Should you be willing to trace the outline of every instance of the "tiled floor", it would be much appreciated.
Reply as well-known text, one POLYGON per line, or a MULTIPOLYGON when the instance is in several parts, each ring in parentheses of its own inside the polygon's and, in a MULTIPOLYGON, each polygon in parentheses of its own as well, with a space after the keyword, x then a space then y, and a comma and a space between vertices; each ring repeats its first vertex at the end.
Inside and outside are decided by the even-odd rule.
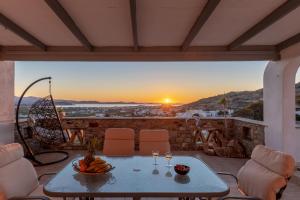
MULTIPOLYGON (((224 171, 232 173, 236 175, 238 171, 244 164, 247 160, 246 159, 224 158, 212 156, 208 156, 200 152, 172 152, 176 155, 186 155, 193 156, 197 158, 201 159, 209 165, 213 170, 218 171, 224 171)), ((295 174, 289 182, 288 186, 283 195, 283 200, 300 200, 300 172, 296 172, 295 174)), ((69 159, 60 163, 48 166, 40 167, 36 167, 37 172, 39 175, 44 173, 51 172, 57 172, 62 169, 65 165, 75 158, 83 155, 81 151, 69 151, 70 155, 69 159)), ((235 185, 235 181, 229 177, 222 177, 230 186, 231 190, 231 194, 235 195, 239 193, 237 192, 235 185)), ((40 181, 43 183, 47 182, 47 178, 40 181)))

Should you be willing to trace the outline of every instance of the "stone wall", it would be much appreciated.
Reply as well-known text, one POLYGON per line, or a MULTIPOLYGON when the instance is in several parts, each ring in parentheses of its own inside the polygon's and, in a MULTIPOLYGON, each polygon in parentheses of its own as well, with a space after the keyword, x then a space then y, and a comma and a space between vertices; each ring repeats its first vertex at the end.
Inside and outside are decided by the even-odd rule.
MULTIPOLYGON (((170 134, 170 139, 171 149, 174 151, 183 151, 196 150, 194 139, 192 134, 196 124, 191 120, 186 121, 185 119, 179 118, 65 118, 61 121, 64 128, 70 131, 82 131, 84 136, 84 142, 95 136, 98 137, 103 145, 104 137, 104 133, 107 128, 131 128, 135 130, 136 136, 136 143, 135 147, 137 151, 139 147, 138 141, 140 129, 167 129, 170 134)), ((224 118, 203 118, 201 121, 201 127, 209 126, 217 129, 223 133, 228 140, 235 138, 239 140, 243 145, 248 156, 250 155, 254 146, 258 144, 264 144, 264 126, 261 122, 237 118, 227 118, 227 130, 224 129, 224 118)), ((75 144, 68 147, 76 149, 74 148, 85 147, 75 144)))
POLYGON ((251 154, 254 147, 259 144, 265 144, 265 135, 264 133, 265 125, 263 122, 241 118, 234 118, 234 126, 233 133, 236 138, 240 141, 245 148, 247 157, 248 156, 249 158, 251 154))
MULTIPOLYGON (((96 136, 103 141, 105 129, 110 128, 121 128, 125 127, 134 129, 136 134, 136 150, 138 150, 138 143, 139 131, 142 129, 167 129, 170 134, 170 142, 172 150, 192 150, 193 146, 192 132, 194 124, 193 121, 188 121, 188 124, 185 119, 173 118, 104 118, 100 119, 98 118, 94 119, 90 118, 67 118, 63 120, 63 127, 67 129, 73 129, 82 128, 84 132, 86 140, 87 139, 94 136, 96 136)), ((202 125, 209 123, 213 126, 223 130, 224 129, 223 120, 221 119, 205 119, 201 120, 202 125)), ((229 120, 230 124, 232 124, 232 120, 229 120)), ((232 129, 232 125, 230 125, 229 129, 232 129)))

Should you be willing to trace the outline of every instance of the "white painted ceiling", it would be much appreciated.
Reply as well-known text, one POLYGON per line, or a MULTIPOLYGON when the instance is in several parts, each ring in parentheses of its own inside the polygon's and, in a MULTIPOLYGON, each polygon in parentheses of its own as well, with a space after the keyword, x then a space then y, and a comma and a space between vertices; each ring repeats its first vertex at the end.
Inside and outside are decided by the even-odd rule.
MULTIPOLYGON (((140 46, 180 46, 184 40, 208 0, 137 0, 137 18, 138 40, 140 46)), ((61 0, 59 1, 75 22, 93 46, 133 46, 129 0, 61 0)), ((283 3, 286 0, 222 0, 192 42, 190 46, 214 46, 227 45, 262 19, 283 3)), ((77 40, 69 30, 53 12, 43 0, 0 0, 0 12, 45 44, 48 46, 81 46, 80 42, 77 40)), ((246 42, 244 45, 275 45, 300 32, 299 20, 300 18, 300 7, 287 15, 246 42)), ((25 46, 30 44, 4 27, 0 25, 0 46, 25 46)))

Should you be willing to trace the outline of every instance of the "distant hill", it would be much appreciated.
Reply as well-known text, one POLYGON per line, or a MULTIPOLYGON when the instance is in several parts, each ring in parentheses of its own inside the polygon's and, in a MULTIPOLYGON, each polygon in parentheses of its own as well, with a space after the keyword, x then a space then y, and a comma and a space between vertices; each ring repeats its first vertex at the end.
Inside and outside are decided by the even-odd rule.
MULTIPOLYGON (((230 92, 225 94, 229 102, 229 108, 234 110, 238 110, 256 101, 262 100, 263 96, 263 91, 264 90, 261 89, 254 91, 252 91, 230 92)), ((201 99, 197 101, 187 104, 186 104, 181 107, 188 110, 191 109, 214 110, 216 110, 223 109, 219 103, 220 99, 222 99, 224 95, 222 94, 223 95, 218 95, 206 98, 201 99)))
MULTIPOLYGON (((107 102, 93 101, 87 100, 89 101, 82 101, 70 100, 56 99, 54 100, 56 105, 66 105, 83 104, 140 104, 142 103, 130 102, 124 102, 120 101, 116 102, 107 102)), ((31 105, 35 102, 40 99, 40 97, 28 96, 29 97, 24 97, 22 100, 22 105, 31 105)), ((14 102, 16 106, 19 100, 19 97, 15 96, 14 98, 14 102)))
MULTIPOLYGON (((234 110, 236 111, 244 108, 249 106, 254 103, 259 102, 263 100, 263 89, 257 89, 259 90, 251 91, 246 91, 230 92, 225 94, 225 95, 229 101, 229 108, 234 110)), ((211 96, 213 97, 204 98, 188 104, 182 105, 182 109, 186 110, 193 109, 213 110, 217 110, 222 109, 221 105, 219 103, 220 99, 224 96, 222 93, 221 95, 211 96)), ((296 94, 296 101, 299 107, 300 107, 300 82, 295 84, 296 94)))
MULTIPOLYGON (((37 97, 30 96, 28 97, 24 97, 22 100, 22 104, 25 105, 30 105, 34 103, 36 101, 40 99, 41 98, 37 97)), ((16 106, 19 100, 19 97, 15 96, 14 98, 14 102, 16 106)))
POLYGON ((263 101, 257 101, 250 104, 245 107, 235 111, 233 114, 233 117, 239 117, 251 119, 262 121, 263 121, 263 101))

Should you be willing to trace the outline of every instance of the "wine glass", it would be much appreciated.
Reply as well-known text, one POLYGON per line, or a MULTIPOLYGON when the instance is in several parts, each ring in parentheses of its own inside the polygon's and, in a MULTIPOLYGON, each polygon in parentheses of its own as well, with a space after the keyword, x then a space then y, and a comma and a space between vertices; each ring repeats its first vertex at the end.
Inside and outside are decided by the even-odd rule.
POLYGON ((157 158, 159 155, 159 151, 157 150, 153 150, 152 153, 152 155, 154 159, 154 165, 158 165, 157 162, 157 158))
POLYGON ((165 158, 168 162, 167 167, 172 167, 172 164, 171 166, 170 162, 172 158, 172 153, 170 152, 166 152, 165 154, 165 158))

